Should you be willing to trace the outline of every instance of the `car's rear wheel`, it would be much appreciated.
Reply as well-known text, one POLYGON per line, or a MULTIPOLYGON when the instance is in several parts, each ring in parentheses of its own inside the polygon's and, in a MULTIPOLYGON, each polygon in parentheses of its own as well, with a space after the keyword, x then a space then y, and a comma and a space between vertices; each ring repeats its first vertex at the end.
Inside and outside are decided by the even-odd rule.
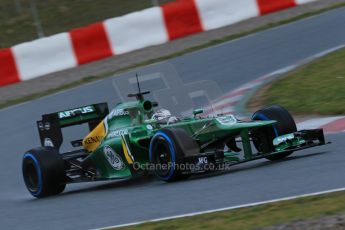
POLYGON ((181 168, 181 164, 184 164, 183 159, 188 150, 188 154, 195 154, 199 152, 199 147, 195 140, 190 137, 183 129, 173 128, 175 129, 163 129, 157 132, 152 139, 150 143, 150 161, 154 166, 154 171, 157 177, 162 180, 169 182, 178 180, 185 179, 189 176, 188 172, 181 168))
POLYGON ((48 147, 40 148, 33 149, 25 153, 23 157, 22 167, 22 171, 25 184, 29 192, 35 197, 40 198, 61 193, 65 188, 66 184, 65 179, 65 163, 61 156, 56 149, 48 147))
MULTIPOLYGON (((277 124, 269 128, 260 129, 253 131, 253 141, 255 146, 259 152, 265 153, 274 151, 273 143, 273 139, 277 137, 285 134, 292 133, 297 131, 296 123, 291 115, 286 109, 281 106, 277 105, 273 105, 260 110, 259 110, 252 115, 252 120, 276 120, 277 124)), ((272 160, 277 160, 282 159, 290 155, 294 151, 290 151, 279 154, 268 156, 267 159, 272 160)))

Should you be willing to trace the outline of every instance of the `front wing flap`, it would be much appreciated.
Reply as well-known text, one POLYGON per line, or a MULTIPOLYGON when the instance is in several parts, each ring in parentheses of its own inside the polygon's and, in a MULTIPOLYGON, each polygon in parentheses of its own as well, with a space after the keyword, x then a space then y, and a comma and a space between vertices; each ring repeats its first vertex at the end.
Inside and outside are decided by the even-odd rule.
POLYGON ((273 144, 275 148, 276 151, 281 153, 283 151, 293 151, 298 150, 303 147, 303 148, 316 146, 319 145, 323 145, 325 144, 325 140, 324 136, 323 131, 322 129, 312 129, 310 130, 303 130, 288 134, 281 136, 278 137, 273 140, 273 144))

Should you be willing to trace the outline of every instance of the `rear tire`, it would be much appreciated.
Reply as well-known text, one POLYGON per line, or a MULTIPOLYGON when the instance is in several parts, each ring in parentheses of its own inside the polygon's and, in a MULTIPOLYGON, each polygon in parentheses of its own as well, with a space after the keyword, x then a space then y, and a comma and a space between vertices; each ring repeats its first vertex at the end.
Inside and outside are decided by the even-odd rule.
MULTIPOLYGON (((272 144, 273 139, 277 137, 285 134, 292 133, 297 131, 296 123, 291 115, 286 109, 281 106, 277 105, 273 105, 260 110, 259 110, 252 115, 252 120, 276 120, 278 123, 270 128, 265 128, 265 130, 259 129, 253 132, 255 137, 254 144, 258 151, 266 153, 267 152, 274 151, 273 142, 272 144)), ((272 160, 279 160, 284 158, 290 155, 293 151, 266 157, 267 159, 272 160)))
POLYGON ((25 153, 23 157, 22 168, 23 176, 25 184, 29 192, 35 197, 40 198, 44 197, 58 194, 64 191, 66 185, 65 178, 65 163, 62 157, 56 149, 48 147, 42 147, 33 149, 25 153))
POLYGON ((185 130, 176 128, 172 128, 170 129, 163 129, 157 132, 153 137, 150 143, 150 161, 155 167, 154 171, 156 175, 159 179, 164 181, 169 182, 185 179, 189 177, 188 172, 184 171, 179 168, 180 164, 184 163, 184 156, 198 154, 200 150, 199 146, 196 141, 187 134, 185 130))

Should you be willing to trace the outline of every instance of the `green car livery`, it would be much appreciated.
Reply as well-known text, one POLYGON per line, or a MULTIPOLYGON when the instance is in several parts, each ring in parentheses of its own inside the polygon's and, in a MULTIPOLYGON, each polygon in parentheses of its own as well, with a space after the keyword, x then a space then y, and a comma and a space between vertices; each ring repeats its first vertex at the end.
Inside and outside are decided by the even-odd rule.
POLYGON ((297 131, 296 125, 291 115, 283 107, 276 105, 270 106, 255 112, 250 120, 244 121, 238 119, 232 115, 225 115, 203 116, 203 109, 197 109, 193 111, 193 116, 185 118, 177 118, 164 109, 157 109, 158 103, 149 100, 145 100, 144 96, 147 92, 139 92, 128 97, 136 97, 135 101, 120 103, 110 112, 106 103, 100 103, 54 113, 42 115, 42 120, 36 121, 42 146, 28 151, 24 154, 22 166, 24 180, 27 188, 34 197, 40 198, 61 193, 69 183, 130 178, 146 175, 152 172, 161 180, 169 182, 184 179, 194 174, 227 169, 233 165, 263 158, 274 160, 285 158, 294 151, 326 144, 322 129, 306 130, 297 131), (60 149, 63 142, 62 128, 86 123, 89 127, 90 133, 83 139, 71 141, 73 150, 60 154, 60 149))

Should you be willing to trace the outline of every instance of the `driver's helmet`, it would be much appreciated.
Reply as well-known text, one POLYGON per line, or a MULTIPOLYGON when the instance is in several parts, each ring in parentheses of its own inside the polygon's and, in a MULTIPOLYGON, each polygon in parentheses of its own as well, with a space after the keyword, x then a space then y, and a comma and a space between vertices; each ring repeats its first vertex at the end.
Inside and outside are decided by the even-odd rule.
POLYGON ((160 123, 164 123, 168 124, 171 123, 175 123, 178 119, 174 116, 172 116, 171 112, 169 110, 165 109, 158 109, 152 116, 152 118, 160 123))

